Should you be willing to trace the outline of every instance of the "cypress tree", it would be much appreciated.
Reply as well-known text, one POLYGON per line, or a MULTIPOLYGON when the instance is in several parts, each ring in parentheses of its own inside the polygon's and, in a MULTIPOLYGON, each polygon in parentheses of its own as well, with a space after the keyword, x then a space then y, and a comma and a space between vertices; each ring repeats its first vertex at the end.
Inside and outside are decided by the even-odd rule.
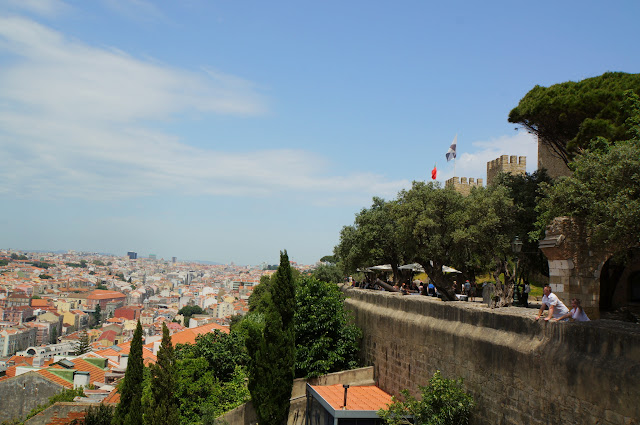
POLYGON ((157 363, 151 366, 151 400, 145 415, 145 424, 152 425, 178 425, 180 421, 179 414, 179 404, 176 395, 176 364, 175 352, 171 340, 167 326, 163 322, 163 336, 157 357, 157 363))
POLYGON ((91 351, 91 344, 90 344, 88 335, 85 329, 80 333, 78 342, 74 354, 77 355, 81 355, 90 351, 91 351))
POLYGON ((131 344, 127 367, 124 378, 119 387, 120 397, 120 402, 117 407, 114 417, 114 425, 139 425, 143 423, 141 404, 144 367, 142 355, 142 327, 139 319, 137 325, 131 344))
POLYGON ((263 329, 249 328, 248 348, 251 356, 248 386, 258 418, 258 422, 262 425, 282 425, 287 421, 291 391, 293 384, 295 356, 295 338, 293 322, 295 303, 295 289, 287 252, 283 251, 280 257, 280 265, 273 277, 270 289, 270 300, 264 313, 265 321, 263 329))

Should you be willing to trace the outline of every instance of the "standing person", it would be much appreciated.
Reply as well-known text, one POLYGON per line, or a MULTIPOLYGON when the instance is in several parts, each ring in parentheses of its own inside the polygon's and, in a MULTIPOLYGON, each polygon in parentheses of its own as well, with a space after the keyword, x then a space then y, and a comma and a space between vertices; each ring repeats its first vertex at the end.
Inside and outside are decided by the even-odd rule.
POLYGON ((565 305, 556 295, 552 293, 551 287, 549 285, 545 285, 544 290, 543 288, 544 295, 542 299, 542 304, 538 314, 535 318, 536 321, 539 320, 544 311, 548 306, 549 312, 547 316, 544 320, 547 321, 552 318, 558 320, 569 312, 569 310, 565 305))
POLYGON ((466 280, 464 284, 464 293, 469 296, 470 294, 471 285, 469 280, 466 280))
POLYGON ((565 319, 569 318, 575 321, 590 321, 590 320, 584 311, 581 306, 581 301, 574 297, 571 301, 572 308, 569 312, 557 319, 553 319, 556 321, 565 319))
POLYGON ((530 291, 530 286, 528 280, 524 285, 522 302, 525 307, 528 307, 528 298, 530 291))

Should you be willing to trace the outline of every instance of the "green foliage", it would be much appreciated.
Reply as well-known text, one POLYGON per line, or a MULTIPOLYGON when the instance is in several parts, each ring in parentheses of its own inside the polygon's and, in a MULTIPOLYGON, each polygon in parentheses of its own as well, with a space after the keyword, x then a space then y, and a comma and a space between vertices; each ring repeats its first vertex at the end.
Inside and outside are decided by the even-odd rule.
POLYGON ((157 356, 157 362, 150 367, 151 376, 150 385, 151 395, 149 404, 145 410, 144 423, 148 425, 179 425, 179 408, 178 399, 176 396, 176 358, 167 326, 163 322, 163 334, 162 341, 157 356))
POLYGON ((259 422, 264 425, 281 425, 287 418, 289 407, 289 399, 293 383, 295 355, 295 338, 293 321, 295 306, 295 293, 293 277, 287 253, 283 251, 280 257, 280 264, 272 279, 270 287, 270 300, 264 312, 264 327, 252 326, 248 327, 247 348, 251 358, 249 365, 249 389, 259 422))
POLYGON ((142 353, 142 327, 139 320, 132 339, 126 372, 119 387, 119 391, 121 395, 121 400, 116 409, 113 421, 114 425, 139 425, 143 423, 141 402, 144 367, 142 353))
POLYGON ((333 255, 325 255, 327 256, 323 256, 320 260, 320 262, 333 264, 337 263, 337 260, 335 256, 333 255))
POLYGON ((44 280, 49 279, 53 279, 53 277, 51 275, 45 274, 44 273, 39 275, 39 278, 44 280))
POLYGON ((520 274, 528 278, 530 273, 535 272, 548 276, 548 262, 538 247, 539 238, 533 238, 529 235, 536 230, 536 224, 539 218, 537 207, 544 195, 541 190, 543 183, 548 184, 552 181, 543 168, 531 174, 517 175, 502 173, 498 175, 495 184, 505 186, 508 190, 508 194, 513 200, 514 208, 517 219, 514 223, 514 231, 512 236, 518 236, 523 242, 520 268, 520 274))
POLYGON ((29 258, 27 256, 23 255, 19 255, 15 253, 12 253, 11 255, 11 259, 16 260, 28 260, 29 258))
POLYGON ((637 94, 640 93, 640 74, 610 73, 576 82, 567 82, 546 87, 536 86, 521 99, 517 107, 510 112, 508 121, 521 125, 531 132, 538 135, 541 142, 547 143, 567 162, 582 149, 588 148, 592 139, 603 137, 612 142, 625 140, 628 136, 628 115, 622 106, 625 91, 631 89, 637 94))
POLYGON ((88 352, 91 351, 91 345, 89 341, 89 337, 85 329, 79 334, 79 338, 74 355, 78 356, 88 352))
POLYGON ((244 367, 248 363, 249 359, 244 346, 244 339, 242 335, 236 332, 225 333, 218 330, 213 330, 215 331, 197 336, 195 344, 179 345, 177 348, 177 355, 182 359, 187 359, 204 358, 208 363, 208 369, 213 371, 215 378, 222 381, 229 381, 237 366, 244 367))
POLYGON ((349 314, 344 308, 344 296, 338 287, 334 284, 328 283, 312 278, 304 278, 296 286, 295 334, 296 338, 296 377, 312 377, 347 369, 352 369, 358 366, 359 342, 361 331, 353 324, 349 324, 349 314))
POLYGON ((339 244, 334 248, 334 253, 343 265, 345 274, 352 272, 358 269, 380 264, 390 264, 394 273, 394 278, 398 276, 397 267, 406 260, 403 241, 398 222, 398 207, 397 202, 393 201, 388 202, 374 196, 371 208, 362 210, 356 216, 354 225, 342 227, 339 244))
POLYGON ((634 138, 612 145, 605 143, 600 144, 599 149, 584 152, 576 157, 571 166, 573 172, 571 176, 559 179, 552 185, 545 185, 543 189, 548 198, 542 200, 539 206, 540 216, 537 224, 538 230, 533 237, 542 237, 545 228, 555 216, 571 216, 583 222, 587 227, 590 237, 588 241, 592 246, 610 245, 618 251, 637 246, 640 232, 640 97, 629 90, 626 94, 625 105, 627 109, 629 133, 634 138))
POLYGON ((452 380, 443 378, 438 370, 431 379, 428 386, 420 387, 421 399, 416 399, 406 390, 402 391, 404 402, 399 401, 394 397, 391 405, 386 409, 381 409, 377 414, 389 425, 465 425, 469 423, 470 415, 475 404, 472 397, 464 391, 461 380, 452 380))
POLYGON ((268 275, 262 275, 260 279, 259 285, 255 286, 249 298, 248 302, 249 310, 250 312, 259 311, 266 311, 270 304, 270 297, 271 277, 268 275))
POLYGON ((85 268, 87 267, 87 263, 86 260, 82 260, 78 263, 74 263, 70 262, 64 264, 70 267, 77 268, 85 268))
POLYGON ((96 325, 98 325, 101 323, 102 319, 102 314, 101 307, 99 303, 97 303, 95 307, 93 315, 96 325))
POLYGON ((25 421, 31 418, 44 410, 50 406, 58 402, 72 402, 75 397, 84 397, 84 392, 82 387, 77 389, 66 389, 61 392, 54 395, 49 398, 47 402, 32 409, 26 417, 25 421))
POLYGON ((450 189, 441 189, 438 183, 414 182, 410 190, 400 192, 398 196, 398 221, 407 261, 420 263, 440 293, 450 299, 455 299, 449 278, 442 271, 442 266, 452 266, 472 277, 494 265, 498 259, 510 251, 510 243, 513 231, 513 213, 512 202, 504 187, 474 188, 469 196, 464 196, 450 189))
POLYGON ((8 265, 9 261, 5 259, 0 259, 0 267, 3 267, 8 265))
POLYGON ((54 265, 49 263, 37 261, 35 261, 31 263, 34 267, 40 268, 47 269, 54 266, 54 265))
POLYGON ((105 266, 105 264, 100 260, 95 260, 92 262, 94 265, 101 266, 105 266))
POLYGON ((195 314, 203 314, 204 312, 201 307, 194 305, 188 305, 179 310, 178 314, 184 316, 184 320, 183 322, 184 326, 188 327, 189 325, 190 318, 195 314))
POLYGON ((84 421, 84 425, 111 425, 113 418, 115 409, 113 406, 102 403, 96 407, 91 406, 87 409, 86 414, 84 421))
POLYGON ((343 282, 343 275, 337 265, 333 264, 321 264, 312 273, 313 277, 319 280, 326 282, 335 283, 339 283, 343 282))

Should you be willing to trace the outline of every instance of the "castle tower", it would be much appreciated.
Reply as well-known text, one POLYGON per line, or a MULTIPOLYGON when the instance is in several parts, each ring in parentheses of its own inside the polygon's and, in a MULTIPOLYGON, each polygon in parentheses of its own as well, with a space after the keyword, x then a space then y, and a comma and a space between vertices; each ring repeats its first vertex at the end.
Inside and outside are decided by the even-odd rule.
POLYGON ((472 187, 483 187, 483 179, 479 178, 476 180, 473 178, 461 177, 452 177, 445 182, 445 188, 450 188, 465 196, 469 195, 472 187))
POLYGON ((521 156, 519 157, 514 155, 510 156, 506 155, 501 155, 500 157, 491 161, 487 162, 487 184, 488 186, 492 185, 499 173, 507 173, 515 175, 526 175, 526 156, 521 156))

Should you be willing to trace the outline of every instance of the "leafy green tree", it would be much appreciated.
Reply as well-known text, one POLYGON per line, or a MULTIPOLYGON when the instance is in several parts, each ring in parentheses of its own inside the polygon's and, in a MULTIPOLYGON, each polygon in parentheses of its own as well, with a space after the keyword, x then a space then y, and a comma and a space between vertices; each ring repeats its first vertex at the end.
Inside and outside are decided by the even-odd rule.
POLYGON ((44 280, 47 279, 52 279, 54 278, 50 275, 44 273, 39 275, 39 278, 44 280))
POLYGON ((74 355, 78 356, 88 352, 92 349, 90 344, 89 337, 85 329, 79 334, 79 338, 74 355))
POLYGON ((320 262, 333 264, 337 263, 337 260, 335 256, 333 255, 325 255, 327 256, 323 256, 320 260, 320 262))
POLYGON ((555 184, 544 186, 544 193, 548 196, 542 199, 539 208, 541 212, 538 222, 538 233, 533 236, 541 237, 546 227, 555 216, 570 216, 582 221, 587 227, 590 237, 587 241, 594 248, 609 246, 619 251, 638 246, 638 236, 640 232, 640 99, 634 92, 627 92, 627 106, 629 117, 631 139, 611 146, 605 142, 599 149, 585 152, 577 156, 570 166, 574 172, 572 176, 559 179, 555 184))
POLYGON ((184 319, 183 324, 187 327, 189 326, 189 322, 191 317, 195 314, 203 314, 204 312, 201 307, 194 305, 187 305, 178 311, 178 314, 183 315, 184 319))
POLYGON ((139 320, 132 339, 126 372, 124 377, 119 387, 119 391, 121 396, 120 401, 116 409, 113 421, 114 425, 139 425, 143 423, 141 399, 142 397, 142 391, 144 368, 142 353, 142 327, 139 320))
POLYGON ((495 184, 501 185, 507 188, 509 197, 513 199, 513 206, 517 218, 514 222, 514 228, 513 237, 518 236, 523 243, 522 252, 519 256, 520 262, 518 267, 519 277, 528 282, 532 273, 548 276, 548 263, 545 256, 538 248, 539 238, 530 238, 530 234, 535 231, 538 219, 537 207, 543 196, 541 189, 543 183, 547 184, 551 182, 551 178, 547 175, 546 170, 542 169, 531 174, 521 175, 502 173, 498 175, 495 184))
POLYGON ((359 268, 363 268, 381 264, 390 264, 393 272, 395 282, 399 277, 398 268, 406 259, 397 218, 397 201, 386 201, 374 196, 371 208, 362 210, 356 216, 354 225, 344 227, 341 232, 339 244, 334 248, 335 255, 342 263, 347 274, 359 268))
POLYGON ((420 386, 421 399, 416 399, 406 389, 401 392, 406 401, 399 401, 394 397, 391 405, 386 409, 381 409, 377 414, 389 425, 468 425, 472 410, 475 406, 472 396, 466 393, 462 385, 463 380, 453 380, 442 378, 440 371, 436 372, 430 380, 429 385, 425 387, 420 386))
POLYGON ((627 120, 629 116, 621 106, 624 99, 624 91, 631 89, 638 95, 640 91, 640 74, 613 73, 609 72, 597 77, 590 78, 577 82, 567 82, 546 87, 536 86, 530 90, 514 109, 510 112, 508 120, 512 123, 520 124, 530 132, 537 135, 540 143, 548 144, 552 150, 567 163, 582 149, 587 148, 592 140, 601 136, 612 142, 622 141, 627 138, 628 124, 627 120))
POLYGON ((115 408, 112 406, 101 403, 101 404, 95 407, 91 406, 87 409, 84 421, 84 425, 111 425, 113 419, 114 413, 115 408))
POLYGON ((321 281, 312 277, 308 277, 301 280, 296 287, 295 333, 296 337, 296 377, 314 377, 337 371, 358 367, 359 341, 361 334, 360 329, 350 322, 350 317, 344 306, 344 296, 339 288, 334 284, 321 281))
POLYGON ((101 323, 102 319, 102 312, 101 307, 99 303, 97 303, 95 307, 93 315, 96 325, 98 325, 101 323))
POLYGON ((100 260, 94 260, 93 263, 94 265, 101 266, 105 266, 105 264, 100 260))
POLYGON ((313 272, 313 276, 317 279, 325 282, 338 283, 344 282, 343 275, 337 265, 333 264, 320 264, 313 272))
POLYGON ((270 288, 270 296, 271 300, 264 314, 265 321, 264 327, 260 328, 254 327, 249 328, 249 334, 247 340, 247 347, 251 357, 249 365, 249 390, 260 423, 266 425, 280 425, 286 421, 289 409, 289 401, 293 384, 295 356, 294 312, 295 306, 295 293, 293 277, 287 253, 283 251, 280 256, 280 264, 273 278, 270 288))
POLYGON ((216 379, 225 382, 231 380, 236 367, 243 367, 247 365, 249 358, 244 346, 244 339, 242 335, 236 332, 225 333, 218 330, 212 332, 200 335, 196 339, 196 344, 179 345, 177 355, 183 359, 189 358, 193 359, 198 358, 204 358, 208 363, 208 369, 212 370, 216 379))
MULTIPOLYGON (((411 189, 401 191, 398 196, 398 221, 401 227, 401 240, 405 242, 404 252, 412 255, 408 259, 421 265, 444 299, 455 300, 455 295, 451 287, 452 282, 443 271, 443 266, 452 266, 472 275, 469 271, 487 269, 492 266, 498 267, 500 272, 505 271, 505 255, 509 252, 513 229, 513 218, 512 203, 504 187, 482 188, 474 188, 470 195, 466 197, 450 189, 441 189, 438 183, 414 182, 411 189)), ((503 285, 496 282, 500 286, 497 296, 502 300, 501 305, 510 305, 509 288, 513 291, 512 284, 503 285)))
POLYGON ((249 298, 248 303, 250 312, 259 311, 261 312, 266 311, 269 306, 271 301, 270 296, 271 280, 271 276, 267 275, 262 275, 260 279, 259 285, 255 286, 249 298))
POLYGON ((163 322, 163 335, 161 344, 158 352, 156 364, 151 366, 151 394, 150 403, 144 416, 144 423, 150 425, 175 425, 179 424, 179 409, 178 400, 176 394, 176 358, 167 326, 163 322))

